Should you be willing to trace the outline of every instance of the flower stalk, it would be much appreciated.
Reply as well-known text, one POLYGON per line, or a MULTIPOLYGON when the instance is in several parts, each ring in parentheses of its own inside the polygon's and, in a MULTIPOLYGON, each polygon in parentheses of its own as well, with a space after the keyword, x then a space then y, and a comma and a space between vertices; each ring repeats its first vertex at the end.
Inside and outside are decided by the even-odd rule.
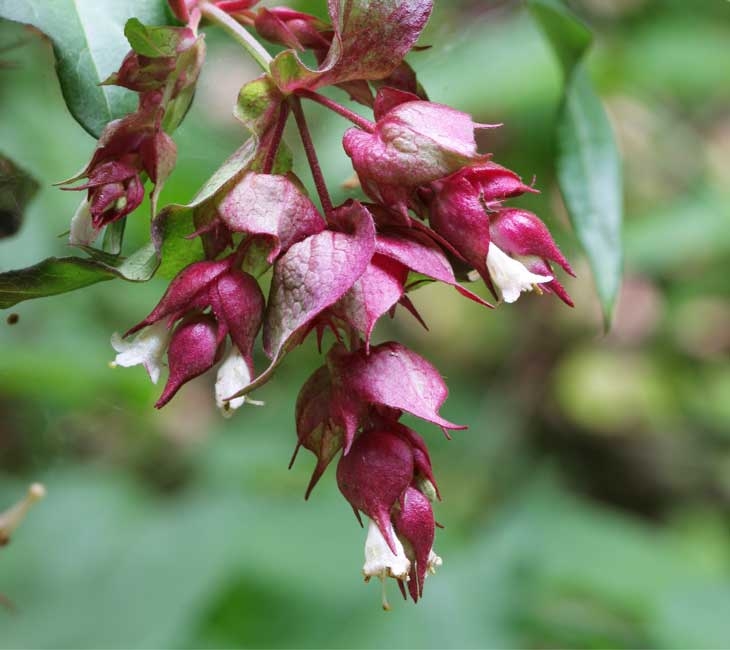
POLYGON ((210 2, 204 0, 199 5, 202 16, 221 27, 238 43, 244 48, 251 57, 261 68, 264 72, 268 72, 272 58, 263 46, 242 26, 228 14, 210 2))

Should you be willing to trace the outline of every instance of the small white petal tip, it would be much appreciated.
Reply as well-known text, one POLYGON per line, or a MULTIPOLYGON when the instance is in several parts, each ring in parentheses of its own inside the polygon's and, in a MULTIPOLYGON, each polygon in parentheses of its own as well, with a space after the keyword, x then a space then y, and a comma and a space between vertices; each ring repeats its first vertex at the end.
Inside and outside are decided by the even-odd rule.
POLYGON ((224 417, 230 418, 237 409, 241 407, 244 403, 256 406, 263 406, 264 402, 251 399, 245 396, 229 399, 232 395, 244 388, 251 382, 252 375, 251 367, 248 361, 244 359, 239 350, 234 346, 220 365, 217 375, 215 386, 215 396, 217 405, 224 417))
POLYGON ((88 200, 84 199, 71 219, 69 235, 69 244, 73 246, 89 246, 98 238, 100 231, 93 226, 88 200))
POLYGON ((111 369, 118 366, 129 367, 140 364, 144 366, 154 384, 158 383, 163 365, 163 359, 170 339, 171 333, 164 322, 159 322, 142 329, 130 341, 123 339, 116 331, 111 338, 111 345, 117 353, 116 358, 108 364, 111 369))

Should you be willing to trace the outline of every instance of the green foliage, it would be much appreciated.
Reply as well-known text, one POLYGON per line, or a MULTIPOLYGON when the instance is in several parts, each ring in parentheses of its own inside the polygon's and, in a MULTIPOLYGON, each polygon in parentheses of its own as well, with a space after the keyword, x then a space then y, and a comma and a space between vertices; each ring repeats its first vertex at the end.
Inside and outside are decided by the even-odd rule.
POLYGON ((621 281, 622 265, 622 251, 621 234, 623 194, 619 155, 611 126, 582 61, 592 39, 589 30, 563 6, 561 0, 530 0, 529 7, 540 25, 563 69, 565 88, 565 99, 558 118, 556 134, 557 146, 556 166, 561 190, 572 224, 590 262, 603 311, 606 328, 610 325, 621 281))
POLYGON ((189 264, 204 258, 203 245, 199 237, 190 237, 197 231, 204 228, 216 216, 215 194, 229 183, 234 181, 251 163, 255 150, 255 139, 249 139, 226 160, 211 176, 188 204, 171 204, 165 207, 154 220, 152 236, 162 261, 160 271, 161 277, 172 277, 189 264))
POLYGON ((8 308, 22 301, 64 293, 107 280, 119 278, 135 282, 143 282, 151 278, 159 263, 157 256, 151 244, 140 249, 127 258, 99 259, 87 259, 78 257, 48 258, 33 266, 0 274, 0 308, 8 308))
POLYGON ((78 122, 93 136, 98 137, 106 124, 113 119, 122 117, 136 107, 136 96, 126 89, 100 85, 119 65, 129 48, 123 30, 126 22, 133 15, 146 24, 163 25, 168 20, 163 3, 158 0, 129 0, 122 2, 115 0, 57 0, 50 2, 43 0, 0 0, 0 17, 35 26, 53 41, 59 80, 69 109, 78 122))
MULTIPOLYGON (((162 414, 151 409, 158 391, 141 368, 109 370, 111 331, 123 331, 148 313, 166 287, 161 280, 126 288, 107 286, 16 306, 19 323, 0 329, 0 508, 18 498, 32 480, 44 480, 50 492, 0 555, 0 593, 16 604, 15 616, 0 606, 0 647, 208 647, 723 648, 728 645, 728 469, 730 465, 728 259, 730 243, 726 132, 730 92, 726 69, 730 3, 670 1, 659 3, 600 3, 624 14, 584 14, 602 32, 590 68, 615 116, 626 157, 626 290, 611 335, 595 339, 598 305, 586 287, 586 272, 568 283, 577 307, 569 311, 538 297, 487 315, 445 288, 424 287, 414 300, 432 330, 425 340, 409 316, 402 314, 376 332, 376 343, 397 333, 441 368, 451 388, 447 417, 472 426, 447 443, 437 429, 424 429, 445 503, 438 507, 438 551, 445 565, 428 583, 426 598, 414 608, 390 596, 395 612, 380 612, 378 585, 358 583, 364 536, 327 474, 308 504, 301 498, 313 463, 304 453, 290 472, 285 467, 296 439, 292 424, 296 391, 315 362, 313 350, 299 350, 261 394, 267 407, 246 409, 224 424, 209 406, 212 377, 193 382, 162 414)), ((434 100, 450 102, 484 122, 505 122, 505 128, 489 133, 487 148, 543 191, 525 202, 548 220, 554 207, 552 125, 563 86, 553 57, 525 13, 474 12, 474 2, 438 2, 426 43, 450 42, 409 58, 434 100), (488 61, 476 79, 464 61, 488 61)), ((73 123, 52 80, 52 63, 40 43, 32 41, 22 49, 1 54, 3 61, 22 61, 22 71, 8 67, 0 76, 0 141, 5 152, 40 182, 19 235, 0 241, 1 270, 68 254, 64 242, 48 235, 65 230, 78 198, 50 185, 83 163, 94 146, 73 123)), ((161 198, 181 206, 247 134, 229 115, 238 89, 250 71, 230 65, 223 76, 235 83, 212 89, 218 71, 208 70, 190 117, 175 135, 182 157, 161 198)), ((342 121, 308 106, 335 203, 349 195, 337 184, 350 174, 341 149, 342 121)), ((149 222, 137 215, 127 224, 126 241, 132 251, 148 238, 149 222)), ((579 247, 554 220, 555 238, 573 261, 579 247)), ((210 61, 229 53, 211 31, 210 61)), ((7 43, 23 37, 19 30, 7 34, 7 43)))
POLYGON ((603 309, 606 327, 610 326, 621 281, 622 267, 622 193, 621 164, 612 129, 602 104, 586 72, 580 64, 572 73, 566 93, 565 105, 559 119, 557 135, 558 149, 556 164, 561 189, 574 229, 588 256, 603 309))

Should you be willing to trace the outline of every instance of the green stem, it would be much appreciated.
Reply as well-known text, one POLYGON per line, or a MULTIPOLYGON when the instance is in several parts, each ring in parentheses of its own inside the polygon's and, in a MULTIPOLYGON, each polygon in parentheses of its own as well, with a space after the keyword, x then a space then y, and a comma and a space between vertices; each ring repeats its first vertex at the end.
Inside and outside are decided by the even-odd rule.
POLYGON ((220 26, 239 43, 265 72, 268 72, 272 58, 262 45, 243 27, 226 13, 214 5, 209 2, 201 2, 199 6, 203 16, 212 22, 220 26))

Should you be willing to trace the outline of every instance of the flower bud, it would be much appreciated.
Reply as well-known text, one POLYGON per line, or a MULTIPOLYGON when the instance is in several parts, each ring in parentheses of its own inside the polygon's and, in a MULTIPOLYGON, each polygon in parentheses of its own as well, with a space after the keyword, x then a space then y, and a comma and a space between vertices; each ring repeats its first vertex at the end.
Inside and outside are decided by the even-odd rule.
POLYGON ((384 431, 368 431, 357 437, 348 454, 341 457, 337 470, 337 481, 341 492, 354 508, 363 512, 375 521, 393 553, 397 553, 396 541, 391 531, 390 510, 412 480, 414 467, 413 456, 410 445, 395 435, 384 431))
POLYGON ((125 57, 119 69, 103 82, 104 85, 117 85, 138 92, 146 92, 163 88, 170 74, 176 69, 176 57, 160 57, 152 58, 141 55, 132 50, 125 57))
POLYGON ((249 274, 236 269, 231 269, 217 277, 210 289, 209 298, 212 309, 220 325, 223 329, 222 336, 227 332, 243 356, 253 369, 252 357, 254 342, 262 323, 265 301, 263 294, 256 280, 249 274))
POLYGON ((78 190, 88 189, 88 202, 93 226, 98 229, 120 219, 135 210, 141 203, 144 197, 144 188, 137 169, 126 162, 110 161, 99 165, 89 173, 88 182, 73 189, 78 190))
POLYGON ((218 359, 221 348, 218 332, 218 325, 212 316, 201 315, 183 322, 177 327, 172 335, 168 349, 169 378, 161 396, 155 405, 158 409, 163 407, 177 392, 182 385, 210 369, 218 359))
POLYGON ((433 184, 434 192, 429 205, 429 222, 435 232, 442 237, 477 271, 489 287, 491 283, 486 263, 490 240, 489 221, 478 193, 467 179, 461 175, 433 184))
POLYGON ((440 557, 436 563, 437 556, 431 557, 435 531, 435 525, 433 513, 429 499, 414 487, 408 487, 401 497, 399 502, 400 508, 396 511, 393 521, 397 535, 403 541, 406 554, 411 563, 408 589, 415 603, 422 596, 425 577, 429 570, 434 570, 440 563, 440 557))
POLYGON ((557 246, 545 224, 534 214, 525 210, 515 209, 502 209, 490 219, 490 231, 491 239, 500 249, 513 256, 533 256, 555 262, 571 275, 574 275, 572 268, 557 246))
POLYGON ((436 498, 441 499, 433 472, 429 453, 425 441, 421 436, 411 429, 400 424, 396 424, 393 431, 408 442, 412 450, 414 461, 414 474, 416 479, 426 485, 426 490, 436 498))
POLYGON ((133 333, 148 325, 167 318, 169 324, 182 317, 186 312, 207 307, 210 303, 209 292, 211 284, 230 267, 228 259, 221 261, 202 261, 191 264, 184 268, 171 282, 161 300, 147 317, 128 331, 125 336, 133 333))

